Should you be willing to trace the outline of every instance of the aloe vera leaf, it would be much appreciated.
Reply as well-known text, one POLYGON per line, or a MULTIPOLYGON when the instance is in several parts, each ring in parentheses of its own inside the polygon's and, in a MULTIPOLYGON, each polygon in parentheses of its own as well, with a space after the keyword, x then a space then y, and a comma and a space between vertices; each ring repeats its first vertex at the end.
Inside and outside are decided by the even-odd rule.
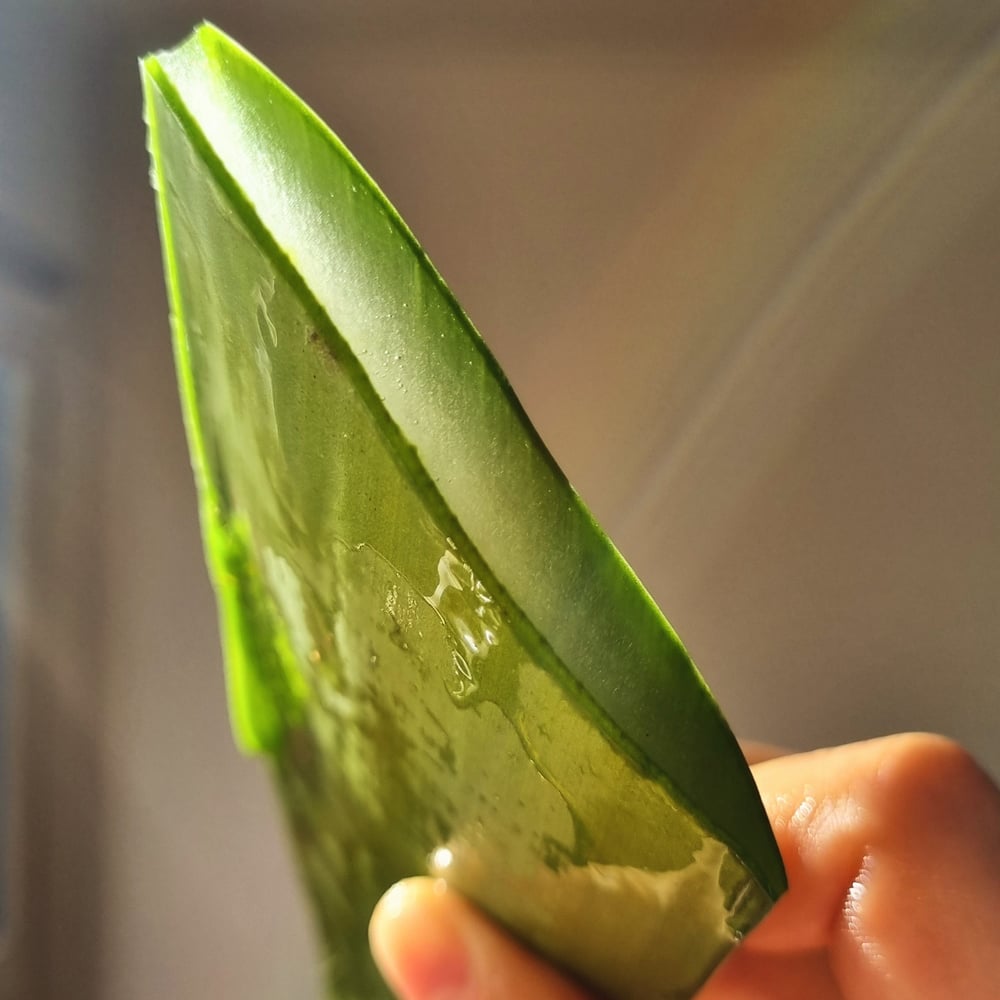
POLYGON ((199 494, 207 558, 218 595, 234 727, 241 746, 269 756, 328 951, 331 994, 340 998, 386 996, 367 955, 365 923, 376 898, 395 878, 427 870, 442 874, 546 954, 613 996, 687 996, 785 888, 783 869, 751 776, 725 721, 675 634, 559 471, 528 421, 496 363, 405 225, 347 150, 289 90, 219 30, 205 24, 181 47, 142 62, 181 393, 199 494))

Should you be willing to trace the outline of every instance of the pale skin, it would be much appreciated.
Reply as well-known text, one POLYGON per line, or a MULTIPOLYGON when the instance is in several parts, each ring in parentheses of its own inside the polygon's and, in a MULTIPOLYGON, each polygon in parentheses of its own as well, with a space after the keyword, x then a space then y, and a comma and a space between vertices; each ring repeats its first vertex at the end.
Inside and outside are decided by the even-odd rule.
MULTIPOLYGON (((1000 987, 1000 790, 961 747, 939 736, 908 734, 807 753, 772 757, 755 765, 754 772, 788 871, 790 889, 765 920, 697 994, 703 1000, 996 1000, 1000 987)), ((412 879, 395 886, 380 902, 371 922, 371 951, 399 1000, 594 1000, 594 996, 518 944, 454 892, 428 879, 412 879)))

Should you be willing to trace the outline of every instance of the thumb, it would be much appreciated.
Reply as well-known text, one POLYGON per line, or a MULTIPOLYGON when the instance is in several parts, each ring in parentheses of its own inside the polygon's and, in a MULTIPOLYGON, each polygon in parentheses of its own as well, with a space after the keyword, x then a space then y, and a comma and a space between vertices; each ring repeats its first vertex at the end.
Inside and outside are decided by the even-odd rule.
POLYGON ((442 881, 416 878, 398 883, 382 898, 371 919, 370 930, 371 951, 386 981, 401 1000, 510 1000, 587 1000, 587 994, 533 954, 482 915, 442 881))

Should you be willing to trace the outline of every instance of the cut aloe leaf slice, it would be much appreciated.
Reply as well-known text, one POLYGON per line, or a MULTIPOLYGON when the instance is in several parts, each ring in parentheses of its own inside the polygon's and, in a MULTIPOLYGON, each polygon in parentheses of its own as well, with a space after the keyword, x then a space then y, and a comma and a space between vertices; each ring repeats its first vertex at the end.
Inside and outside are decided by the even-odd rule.
POLYGON ((178 49, 145 59, 143 77, 181 393, 199 494, 207 558, 218 595, 234 728, 240 745, 270 758, 327 949, 331 995, 343 998, 386 996, 366 950, 366 920, 378 896, 398 877, 427 872, 442 875, 546 955, 613 997, 688 997, 733 944, 757 922, 786 886, 782 865, 750 773, 728 726, 673 631, 563 476, 533 429, 492 356, 401 219, 347 150, 301 101, 226 35, 205 24, 178 49))

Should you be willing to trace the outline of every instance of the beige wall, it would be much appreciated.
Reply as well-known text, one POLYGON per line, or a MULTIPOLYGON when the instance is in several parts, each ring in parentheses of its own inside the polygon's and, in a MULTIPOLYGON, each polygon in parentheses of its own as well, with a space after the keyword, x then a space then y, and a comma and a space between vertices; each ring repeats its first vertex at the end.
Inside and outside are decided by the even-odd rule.
MULTIPOLYGON (((887 4, 826 5, 823 16, 778 4, 768 21, 736 15, 742 5, 702 5, 699 15, 664 4, 571 5, 426 7, 423 18, 387 2, 346 7, 323 27, 299 4, 291 16, 217 14, 325 115, 387 189, 495 350, 548 443, 685 638, 740 732, 800 747, 908 728, 939 729, 963 739, 998 773, 1000 590, 1000 343, 1000 174, 1000 6, 918 4, 905 19, 887 4)), ((192 489, 177 411, 133 57, 146 46, 172 43, 192 17, 106 3, 107 30, 95 32, 80 111, 94 126, 79 147, 102 158, 77 178, 88 232, 67 334, 91 339, 64 368, 83 372, 101 500, 77 527, 99 542, 99 622, 72 626, 100 649, 90 662, 100 704, 78 703, 76 724, 94 719, 94 759, 80 766, 71 741, 57 745, 98 790, 91 811, 48 783, 65 825, 49 835, 51 857, 72 855, 75 823, 93 829, 95 883, 75 898, 51 887, 42 940, 67 912, 95 922, 87 997, 313 998, 319 970, 261 765, 236 756, 227 728, 211 595, 202 570, 192 489)), ((52 606, 35 608, 36 621, 62 615, 74 592, 51 584, 52 606)), ((48 657, 53 678, 73 675, 66 650, 48 657)), ((71 963, 74 942, 62 940, 55 958, 71 963)))

